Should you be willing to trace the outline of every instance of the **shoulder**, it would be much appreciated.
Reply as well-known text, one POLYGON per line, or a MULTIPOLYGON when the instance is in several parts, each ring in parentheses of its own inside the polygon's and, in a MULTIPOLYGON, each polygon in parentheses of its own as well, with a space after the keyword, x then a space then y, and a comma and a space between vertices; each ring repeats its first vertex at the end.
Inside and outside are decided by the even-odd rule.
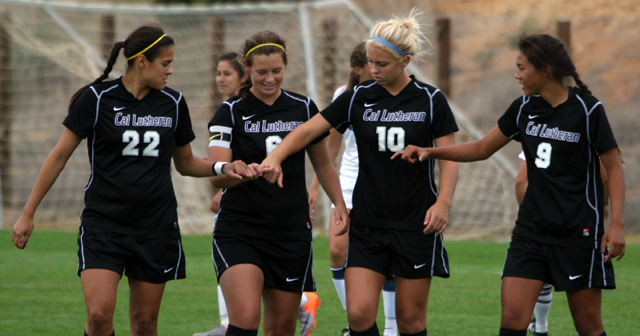
POLYGON ((597 98, 590 94, 578 88, 574 87, 569 87, 569 95, 579 101, 583 105, 587 112, 591 112, 594 107, 601 106, 601 102, 597 98))
POLYGON ((100 96, 105 93, 110 92, 117 92, 116 88, 117 89, 124 89, 124 87, 119 79, 114 80, 106 81, 90 85, 82 94, 91 93, 96 96, 100 96))
POLYGON ((311 100, 309 97, 293 92, 286 90, 283 89, 282 92, 283 96, 288 100, 295 102, 301 102, 305 104, 310 104, 311 100))
POLYGON ((412 77, 412 83, 409 85, 412 85, 417 88, 421 90, 424 90, 428 92, 432 95, 438 92, 442 92, 439 89, 432 85, 418 80, 412 77))
POLYGON ((181 92, 175 90, 169 87, 166 87, 158 92, 170 98, 176 102, 178 102, 182 100, 184 98, 181 92))

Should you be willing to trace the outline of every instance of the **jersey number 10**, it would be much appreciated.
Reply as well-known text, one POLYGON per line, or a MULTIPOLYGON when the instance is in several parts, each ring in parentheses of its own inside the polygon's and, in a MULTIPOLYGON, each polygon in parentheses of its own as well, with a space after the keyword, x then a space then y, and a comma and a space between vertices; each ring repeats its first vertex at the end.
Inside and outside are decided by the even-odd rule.
POLYGON ((388 127, 383 126, 376 127, 376 132, 378 136, 378 150, 381 152, 389 151, 396 152, 405 148, 405 132, 403 128, 399 127, 388 127))

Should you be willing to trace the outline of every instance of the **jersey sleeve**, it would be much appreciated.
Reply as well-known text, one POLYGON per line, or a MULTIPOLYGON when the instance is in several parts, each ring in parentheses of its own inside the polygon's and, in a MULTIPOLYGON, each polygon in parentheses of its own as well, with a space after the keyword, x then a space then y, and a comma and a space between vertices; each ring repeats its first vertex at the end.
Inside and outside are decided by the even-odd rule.
POLYGON ((433 111, 432 130, 434 138, 438 138, 458 131, 459 130, 452 111, 444 94, 440 91, 435 93, 433 100, 433 111))
POLYGON ((175 133, 175 140, 176 146, 182 146, 187 144, 191 142, 195 139, 195 134, 193 131, 188 106, 183 95, 178 103, 178 117, 177 115, 178 122, 175 133))
MULTIPOLYGON (((309 106, 310 118, 310 119, 314 117, 315 115, 319 113, 319 110, 317 106, 313 100, 310 100, 309 106)), ((320 136, 310 142, 310 146, 311 145, 315 144, 321 141, 329 135, 329 132, 325 132, 320 136)))
POLYGON ((323 117, 337 130, 342 133, 350 126, 349 113, 352 99, 355 93, 354 90, 348 90, 335 98, 330 105, 321 112, 320 112, 323 117))
POLYGON ((588 119, 589 121, 589 128, 590 140, 596 149, 599 155, 609 150, 618 146, 609 122, 602 104, 598 104, 589 115, 588 119))
POLYGON ((96 112, 97 96, 91 87, 85 89, 80 95, 71 107, 68 114, 64 120, 63 125, 80 137, 84 139, 89 135, 93 128, 96 121, 96 112))
POLYGON ((518 114, 520 110, 524 96, 514 100, 502 116, 498 119, 498 126, 501 132, 507 137, 512 140, 521 141, 520 132, 518 128, 517 122, 518 114))
POLYGON ((233 123, 232 112, 229 104, 225 103, 218 108, 208 125, 209 127, 209 147, 216 147, 231 148, 231 136, 233 128, 233 123))

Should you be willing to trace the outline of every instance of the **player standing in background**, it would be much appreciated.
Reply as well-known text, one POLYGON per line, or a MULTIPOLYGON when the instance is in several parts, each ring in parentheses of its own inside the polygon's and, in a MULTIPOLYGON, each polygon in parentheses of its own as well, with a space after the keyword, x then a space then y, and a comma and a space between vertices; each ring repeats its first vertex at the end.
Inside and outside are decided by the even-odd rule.
POLYGON ((394 155, 410 162, 431 158, 437 158, 466 162, 486 159, 512 139, 521 142, 527 165, 528 184, 519 211, 502 274, 502 313, 500 335, 525 336, 538 294, 545 283, 551 283, 557 291, 566 291, 569 307, 579 336, 605 336, 601 313, 602 289, 615 289, 612 258, 623 258, 625 251, 624 224, 623 219, 625 188, 623 171, 617 145, 603 107, 581 80, 567 51, 559 40, 549 35, 522 35, 518 42, 515 77, 523 87, 524 95, 516 99, 498 121, 498 125, 480 140, 446 148, 422 148, 412 145, 394 155), (600 173, 598 157, 607 173, 611 215, 609 227, 604 231, 604 216, 605 190, 600 173), (567 77, 572 77, 578 87, 566 87, 562 81, 567 77))
MULTIPOLYGON (((220 211, 216 217, 213 237, 213 258, 219 283, 225 298, 229 315, 229 324, 226 335, 257 335, 260 323, 261 300, 264 306, 264 336, 294 335, 303 291, 316 291, 312 271, 312 239, 305 176, 305 151, 299 151, 284 163, 288 170, 288 182, 282 189, 258 178, 265 172, 256 162, 261 162, 280 142, 287 134, 317 113, 317 107, 309 98, 281 89, 287 63, 286 42, 274 32, 262 31, 244 41, 242 49, 243 62, 252 80, 252 86, 242 87, 238 97, 226 101, 218 110, 210 122, 210 158, 221 164, 234 158, 249 163, 247 173, 241 181, 219 176, 214 181, 215 185, 224 189, 220 202, 220 211)), ((346 229, 348 217, 342 197, 337 173, 330 159, 323 140, 320 136, 306 150, 325 190, 337 206, 337 222, 346 229)))
MULTIPOLYGON (((244 67, 238 60, 239 54, 235 52, 230 52, 222 55, 218 61, 216 75, 216 82, 218 89, 224 96, 225 100, 235 96, 243 85, 252 85, 249 76, 246 72, 244 67)), ((301 330, 302 336, 308 335, 316 324, 315 319, 316 312, 320 302, 317 294, 310 292, 304 292, 301 299, 301 304, 298 317, 301 324, 301 330)), ((211 330, 201 333, 194 333, 193 336, 218 336, 225 335, 229 322, 228 314, 223 294, 219 284, 217 288, 218 301, 220 324, 211 330)), ((211 208, 213 212, 218 213, 220 209, 219 204, 222 191, 214 186, 215 195, 212 201, 211 208)))
POLYGON ((317 116, 294 130, 262 163, 263 169, 270 169, 262 175, 270 181, 287 184, 285 159, 331 128, 352 127, 358 144, 359 170, 353 194, 353 207, 350 213, 351 223, 345 273, 348 317, 351 336, 379 334, 376 323, 380 292, 387 278, 394 274, 396 283, 396 317, 400 335, 427 335, 426 324, 427 304, 431 281, 434 276, 449 277, 448 257, 443 245, 442 234, 447 225, 448 213, 457 178, 457 163, 448 161, 440 161, 440 193, 436 187, 434 170, 435 160, 413 165, 390 159, 393 153, 411 143, 419 143, 425 146, 451 145, 455 143, 454 132, 458 130, 451 110, 443 93, 432 86, 418 81, 406 74, 405 70, 413 56, 421 53, 421 45, 426 39, 422 33, 414 11, 406 18, 394 18, 374 25, 366 44, 366 53, 373 81, 361 84, 341 95, 317 116))
MULTIPOLYGON (((352 195, 358 173, 358 157, 356 140, 351 126, 341 130, 331 129, 327 142, 330 156, 334 161, 338 155, 343 138, 345 146, 340 165, 340 182, 344 199, 349 213, 352 207, 352 195)), ((331 269, 334 286, 344 309, 346 310, 346 296, 344 275, 348 240, 348 234, 338 236, 336 225, 329 225, 329 244, 331 269)), ((348 83, 338 88, 334 93, 333 100, 346 91, 353 89, 357 84, 373 79, 366 59, 365 41, 357 43, 350 56, 350 64, 351 70, 348 83)), ((387 279, 384 284, 382 293, 385 322, 384 336, 397 336, 397 326, 395 316, 395 280, 387 279)), ((318 179, 314 177, 309 193, 309 199, 312 221, 317 199, 318 179)), ((330 215, 329 223, 333 223, 335 219, 333 206, 330 215)), ((347 327, 343 332, 343 336, 349 336, 349 331, 347 327)))
MULTIPOLYGON (((116 302, 117 287, 123 274, 127 275, 130 293, 129 312, 131 335, 156 335, 159 310, 166 282, 170 280, 185 278, 185 262, 177 216, 177 204, 171 178, 171 158, 180 174, 192 176, 212 176, 212 163, 193 156, 190 145, 195 136, 192 130, 188 107, 182 94, 167 87, 168 76, 173 73, 174 41, 157 26, 142 26, 131 33, 125 40, 116 42, 111 51, 104 73, 90 84, 80 89, 71 99, 68 114, 63 123, 65 127, 62 136, 43 164, 22 214, 14 226, 11 234, 14 244, 19 248, 25 248, 34 227, 34 213, 82 139, 86 137, 91 170, 91 176, 86 187, 78 239, 78 269, 87 310, 87 320, 84 335, 95 336, 114 335, 113 318, 116 302), (105 82, 122 48, 128 66, 123 77, 105 82)), ((241 162, 226 167, 226 173, 242 166, 241 162)))

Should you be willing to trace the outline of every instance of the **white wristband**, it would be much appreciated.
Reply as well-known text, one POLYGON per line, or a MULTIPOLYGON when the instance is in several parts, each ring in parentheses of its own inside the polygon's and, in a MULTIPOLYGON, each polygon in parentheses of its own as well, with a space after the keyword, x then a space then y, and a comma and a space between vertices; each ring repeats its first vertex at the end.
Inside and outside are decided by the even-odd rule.
POLYGON ((214 173, 217 175, 224 175, 224 174, 223 170, 225 165, 229 163, 227 162, 215 162, 214 165, 214 173))

